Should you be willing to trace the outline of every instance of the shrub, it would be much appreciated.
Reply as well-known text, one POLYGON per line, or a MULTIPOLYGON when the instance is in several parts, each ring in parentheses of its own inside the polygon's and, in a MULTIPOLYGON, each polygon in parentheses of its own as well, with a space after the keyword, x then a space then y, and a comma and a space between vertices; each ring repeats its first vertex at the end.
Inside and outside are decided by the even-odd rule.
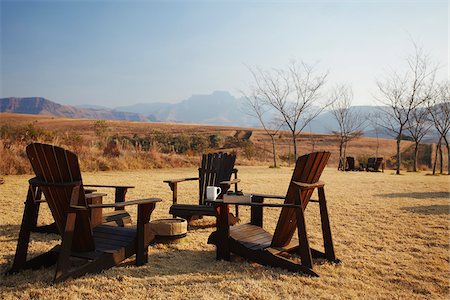
POLYGON ((241 143, 241 147, 242 147, 243 154, 246 158, 250 160, 255 154, 255 149, 254 145, 251 141, 247 140, 241 143))
POLYGON ((192 137, 190 146, 191 150, 201 153, 205 152, 206 150, 209 146, 209 140, 206 136, 202 135, 197 135, 192 137))
POLYGON ((222 146, 224 139, 222 135, 218 134, 213 134, 209 136, 209 147, 212 148, 218 148, 222 146))
POLYGON ((65 132, 65 134, 63 138, 62 139, 63 144, 67 145, 72 150, 77 154, 81 153, 84 144, 84 140, 80 134, 79 133, 70 131, 71 132, 65 132))
POLYGON ((111 139, 103 150, 103 156, 112 157, 119 157, 120 155, 121 154, 117 144, 116 140, 111 139))

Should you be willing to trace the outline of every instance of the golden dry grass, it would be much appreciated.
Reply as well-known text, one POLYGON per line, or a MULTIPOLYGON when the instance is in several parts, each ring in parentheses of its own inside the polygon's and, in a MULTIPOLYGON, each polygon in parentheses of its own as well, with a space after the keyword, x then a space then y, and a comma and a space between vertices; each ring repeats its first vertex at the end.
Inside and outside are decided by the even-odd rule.
MULTIPOLYGON (((214 218, 206 218, 198 221, 186 237, 177 243, 152 245, 150 249, 149 263, 141 267, 134 267, 132 258, 122 265, 97 274, 90 275, 56 285, 51 284, 54 268, 23 272, 16 275, 0 278, 0 298, 7 299, 23 298, 71 299, 99 298, 108 299, 136 299, 143 298, 166 299, 235 299, 239 298, 256 299, 291 299, 308 298, 331 299, 363 298, 376 299, 440 299, 449 297, 449 215, 450 177, 408 173, 401 176, 392 175, 392 170, 385 173, 339 173, 333 169, 326 169, 322 177, 326 184, 326 191, 336 254, 342 261, 342 265, 320 264, 314 267, 320 278, 313 278, 247 262, 233 255, 231 262, 215 260, 215 248, 205 243, 213 229, 214 218)), ((157 218, 168 217, 171 194, 163 179, 191 176, 197 172, 193 168, 120 172, 84 173, 84 182, 90 183, 128 184, 136 185, 136 189, 129 191, 128 199, 153 196, 162 197, 165 201, 158 205, 153 216, 157 218)), ((5 184, 0 185, 0 200, 3 206, 0 215, 0 263, 2 272, 11 264, 21 219, 28 176, 5 176, 5 184)), ((288 168, 274 169, 263 167, 239 167, 239 173, 244 191, 277 194, 285 193, 292 170, 288 168)), ((314 247, 321 247, 320 219, 317 204, 310 202, 306 213, 309 236, 314 247)), ((31 254, 41 253, 59 241, 57 235, 32 234, 31 254)), ((194 202, 197 190, 194 183, 187 183, 180 186, 181 200, 194 202)), ((265 227, 270 231, 274 229, 279 211, 275 209, 267 209, 265 215, 265 227)), ((51 218, 47 210, 43 208, 40 222, 50 222, 51 218)), ((244 220, 248 219, 248 210, 241 213, 244 220)))
MULTIPOLYGON (((238 163, 243 164, 255 164, 254 160, 271 162, 272 156, 272 148, 270 139, 261 128, 244 128, 240 127, 197 124, 192 124, 149 122, 134 122, 118 120, 108 120, 107 123, 111 133, 116 133, 126 136, 143 136, 157 130, 170 134, 185 134, 189 135, 198 134, 219 134, 225 136, 235 136, 247 131, 252 133, 250 139, 256 147, 256 154, 250 162, 242 155, 238 155, 238 163)), ((31 123, 38 127, 48 130, 55 130, 61 133, 68 132, 75 132, 82 136, 87 145, 96 139, 93 124, 95 120, 89 119, 72 119, 56 117, 45 115, 32 115, 8 113, 0 113, 0 125, 4 124, 25 125, 31 123)), ((332 155, 328 165, 338 165, 339 157, 339 143, 337 137, 331 134, 319 134, 303 132, 298 138, 298 154, 303 154, 316 151, 330 151, 332 155)), ((356 157, 362 156, 382 156, 386 160, 394 156, 396 152, 396 143, 394 139, 381 139, 362 137, 349 143, 347 155, 356 157)), ((277 141, 277 151, 279 156, 286 156, 293 151, 290 131, 280 131, 280 135, 277 141)), ((402 141, 402 152, 413 144, 408 141, 402 141)))

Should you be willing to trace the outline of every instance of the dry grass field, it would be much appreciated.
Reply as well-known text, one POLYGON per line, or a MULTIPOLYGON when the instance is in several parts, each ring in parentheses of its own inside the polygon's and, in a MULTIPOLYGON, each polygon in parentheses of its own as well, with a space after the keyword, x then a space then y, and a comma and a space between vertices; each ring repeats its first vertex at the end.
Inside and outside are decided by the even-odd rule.
MULTIPOLYGON (((238 136, 250 134, 250 141, 255 144, 257 154, 249 161, 242 155, 238 155, 238 163, 250 165, 263 161, 271 162, 271 143, 269 138, 262 129, 195 124, 166 123, 152 122, 137 122, 108 120, 109 134, 116 133, 125 136, 144 136, 156 130, 169 134, 205 135, 216 134, 223 136, 238 136)), ((96 138, 93 125, 94 120, 88 119, 71 119, 42 115, 35 115, 0 113, 0 124, 19 125, 34 124, 34 126, 48 130, 53 130, 63 133, 70 132, 79 134, 84 140, 85 145, 91 144, 96 138)), ((394 139, 380 139, 363 137, 348 143, 347 156, 353 156, 357 159, 362 156, 382 156, 386 161, 396 154, 396 144, 394 139)), ((300 155, 316 151, 330 151, 332 155, 328 165, 338 165, 339 157, 339 144, 337 138, 330 134, 320 134, 304 132, 298 137, 298 151, 300 155)), ((290 132, 281 130, 277 143, 278 156, 287 156, 293 152, 290 132)), ((402 152, 413 144, 408 141, 402 141, 402 152)), ((240 151, 239 149, 219 149, 227 151, 234 150, 240 151)), ((87 168, 91 171, 96 169, 87 168)), ((167 164, 168 167, 174 164, 167 164)))
MULTIPOLYGON (((205 242, 214 228, 214 218, 206 218, 195 223, 185 238, 176 243, 151 245, 148 264, 136 268, 131 259, 112 269, 55 285, 51 284, 54 268, 23 272, 16 275, 0 278, 0 298, 5 299, 144 299, 295 299, 304 298, 337 299, 361 298, 370 299, 448 299, 450 286, 449 243, 449 217, 450 177, 408 173, 397 177, 390 170, 385 173, 340 173, 328 167, 322 177, 326 184, 326 191, 336 254, 343 261, 339 266, 326 263, 314 266, 320 278, 313 278, 247 262, 233 255, 231 262, 215 260, 215 248, 205 242)), ((163 198, 165 202, 159 203, 152 217, 157 218, 168 217, 171 194, 163 179, 191 176, 197 172, 194 168, 171 169, 119 172, 84 173, 84 183, 128 184, 137 186, 127 194, 128 199, 153 196, 163 198)), ((2 207, 0 214, 0 264, 2 273, 12 263, 29 175, 4 176, 5 184, 0 185, 0 200, 2 207)), ((290 168, 245 167, 239 167, 243 191, 276 194, 285 193, 292 172, 290 168)), ((306 214, 309 237, 314 247, 321 247, 321 235, 319 213, 317 203, 309 203, 306 214)), ((30 252, 34 256, 59 242, 57 235, 33 234, 30 252)), ((195 183, 185 183, 180 187, 181 201, 195 202, 196 188, 195 183)), ((274 230, 279 210, 267 208, 265 214, 265 226, 269 231, 274 230)), ((52 221, 48 209, 43 209, 39 222, 46 223, 52 221)), ((243 211, 241 218, 245 221, 249 211, 243 211)))

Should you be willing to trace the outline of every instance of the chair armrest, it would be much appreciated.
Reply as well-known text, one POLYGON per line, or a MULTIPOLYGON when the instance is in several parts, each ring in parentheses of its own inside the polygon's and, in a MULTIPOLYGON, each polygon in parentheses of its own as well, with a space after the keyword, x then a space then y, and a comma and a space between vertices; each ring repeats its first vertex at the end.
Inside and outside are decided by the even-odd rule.
POLYGON ((108 195, 105 193, 87 193, 89 194, 85 194, 85 198, 87 199, 99 197, 101 197, 99 196, 103 197, 108 195))
POLYGON ((173 193, 172 194, 172 200, 173 204, 176 204, 177 202, 177 188, 179 182, 188 181, 192 181, 197 180, 198 182, 199 178, 197 177, 189 177, 191 178, 186 178, 174 179, 164 180, 163 182, 168 184, 173 193))
POLYGON ((106 185, 90 184, 84 184, 85 187, 95 187, 112 188, 124 188, 126 189, 131 188, 135 188, 135 186, 131 186, 117 185, 106 185))
POLYGON ((222 181, 218 184, 225 185, 229 185, 238 183, 242 180, 235 178, 237 179, 233 179, 228 181, 222 181))
POLYGON ((72 205, 71 206, 70 204, 69 209, 74 211, 77 212, 75 211, 87 210, 88 208, 84 206, 72 205))
POLYGON ((191 178, 187 178, 173 179, 165 180, 162 182, 170 184, 186 181, 200 180, 199 179, 198 177, 189 177, 191 178))
POLYGON ((301 205, 291 204, 286 204, 266 203, 257 203, 253 202, 247 203, 224 203, 223 201, 211 200, 206 200, 206 201, 211 203, 214 205, 218 205, 227 204, 243 206, 260 207, 273 207, 284 208, 282 207, 289 208, 302 208, 302 206, 301 205))
POLYGON ((273 207, 284 208, 282 207, 289 208, 301 208, 301 205, 289 204, 285 204, 267 203, 234 203, 232 204, 241 205, 255 207, 273 207))
POLYGON ((160 202, 163 200, 159 198, 145 198, 147 199, 134 200, 123 202, 99 204, 94 204, 88 205, 88 207, 93 208, 109 208, 114 207, 114 208, 118 207, 122 207, 130 205, 136 205, 154 203, 160 202))
POLYGON ((274 195, 264 194, 256 194, 252 193, 252 196, 255 197, 269 199, 280 199, 284 200, 285 198, 285 196, 274 195))
POLYGON ((317 188, 323 187, 326 184, 320 181, 311 184, 300 182, 293 181, 291 182, 298 186, 302 190, 307 190, 317 188))

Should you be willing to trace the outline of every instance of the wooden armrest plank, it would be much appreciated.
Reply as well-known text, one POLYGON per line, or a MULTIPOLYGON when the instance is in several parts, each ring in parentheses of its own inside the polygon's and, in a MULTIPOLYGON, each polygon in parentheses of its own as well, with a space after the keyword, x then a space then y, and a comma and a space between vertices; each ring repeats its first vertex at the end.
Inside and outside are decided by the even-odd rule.
POLYGON ((85 194, 85 198, 89 198, 102 197, 107 196, 107 194, 105 193, 87 193, 89 194, 85 194))
POLYGON ((84 186, 91 187, 96 187, 113 188, 122 188, 126 189, 131 188, 135 188, 135 186, 118 185, 108 185, 92 184, 84 184, 84 186))
POLYGON ((283 199, 284 201, 285 197, 285 196, 276 195, 264 194, 256 194, 252 193, 252 196, 255 197, 270 199, 283 199))
POLYGON ((302 182, 293 181, 291 182, 300 187, 300 189, 312 189, 322 187, 326 184, 325 183, 321 181, 316 182, 311 184, 302 182))
POLYGON ((123 202, 112 203, 102 204, 95 204, 87 205, 91 208, 99 208, 118 207, 122 207, 130 205, 134 205, 145 204, 161 202, 163 200, 159 198, 145 198, 147 199, 134 200, 123 202))
POLYGON ((190 178, 186 178, 172 179, 162 181, 165 183, 176 183, 186 181, 200 180, 199 179, 198 177, 191 177, 190 178))
POLYGON ((225 181, 221 181, 220 184, 229 185, 233 184, 238 183, 242 180, 238 179, 231 179, 233 180, 225 181))
POLYGON ((259 207, 263 207, 288 208, 299 208, 303 207, 300 205, 290 204, 286 204, 266 203, 258 203, 254 202, 246 203, 224 203, 223 200, 206 200, 206 202, 208 202, 214 205, 222 205, 226 204, 244 206, 259 207))

